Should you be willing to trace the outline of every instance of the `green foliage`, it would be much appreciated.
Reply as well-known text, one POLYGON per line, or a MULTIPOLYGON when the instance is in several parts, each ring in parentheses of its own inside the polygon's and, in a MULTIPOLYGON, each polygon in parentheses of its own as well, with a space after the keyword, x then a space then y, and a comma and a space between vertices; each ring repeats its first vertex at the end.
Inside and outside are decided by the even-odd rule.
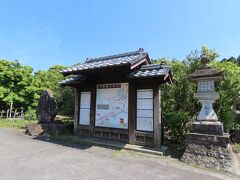
POLYGON ((74 93, 72 88, 68 87, 62 87, 59 82, 64 79, 63 75, 59 72, 62 70, 66 68, 66 66, 56 65, 57 66, 50 67, 49 70, 45 71, 39 71, 35 73, 35 78, 41 88, 45 90, 47 89, 51 90, 58 103, 59 110, 59 114, 69 116, 73 116, 74 112, 74 93))
POLYGON ((230 62, 240 65, 240 56, 238 56, 237 60, 235 57, 231 56, 230 58, 226 59, 227 58, 222 59, 221 63, 222 62, 230 62))
POLYGON ((232 145, 233 151, 237 154, 239 154, 240 152, 240 143, 237 143, 232 145))
POLYGON ((174 75, 173 84, 166 84, 162 85, 162 115, 164 126, 164 132, 166 132, 166 140, 171 141, 171 143, 182 144, 184 141, 185 136, 188 131, 189 126, 187 126, 188 122, 190 121, 192 117, 196 115, 197 105, 193 97, 193 93, 195 92, 196 86, 195 84, 190 82, 186 79, 186 75, 189 70, 188 66, 184 62, 176 61, 171 62, 167 62, 172 66, 172 70, 174 75))
POLYGON ((58 95, 59 87, 60 87, 59 82, 63 79, 63 75, 59 71, 66 68, 66 66, 55 65, 57 66, 50 67, 49 70, 45 71, 37 71, 34 76, 36 80, 37 81, 39 86, 44 88, 45 89, 49 89, 53 91, 55 97, 56 96, 58 95))
POLYGON ((233 124, 233 120, 234 118, 233 116, 235 107, 239 105, 240 99, 240 68, 236 63, 227 61, 223 61, 225 62, 213 62, 212 66, 219 70, 224 71, 225 76, 223 80, 218 83, 217 84, 216 89, 220 94, 220 99, 216 104, 216 108, 220 121, 222 121, 224 125, 225 130, 228 131, 232 128, 233 124))
POLYGON ((24 119, 31 121, 33 121, 37 119, 36 110, 37 109, 27 109, 29 110, 25 111, 24 115, 24 119))
POLYGON ((28 66, 22 66, 18 61, 14 61, 0 60, 0 109, 9 109, 11 101, 13 104, 13 108, 23 108, 25 112, 25 117, 28 119, 36 119, 36 109, 38 102, 39 97, 44 90, 51 89, 58 102, 59 108, 59 113, 63 115, 73 116, 74 107, 74 103, 73 90, 70 88, 63 88, 59 83, 64 77, 59 71, 67 67, 58 65, 51 67, 46 71, 37 71, 34 76, 32 68, 28 66))
POLYGON ((41 92, 41 88, 35 86, 36 84, 35 80, 32 74, 32 68, 28 66, 23 66, 17 61, 13 61, 0 60, 0 105, 1 103, 0 107, 1 109, 5 109, 9 108, 10 103, 13 102, 14 106, 19 108, 21 107, 25 109, 31 109, 36 107, 36 101, 39 97, 39 93, 41 92))
POLYGON ((190 113, 181 111, 173 112, 166 111, 164 114, 164 118, 166 119, 165 124, 164 133, 165 131, 166 137, 170 138, 167 140, 170 141, 173 143, 181 144, 184 143, 185 139, 185 136, 189 129, 189 114, 190 113))
POLYGON ((69 87, 62 87, 62 85, 59 89, 57 99, 58 99, 59 111, 60 114, 66 116, 73 117, 74 113, 74 103, 75 99, 74 95, 75 93, 73 88, 69 87))

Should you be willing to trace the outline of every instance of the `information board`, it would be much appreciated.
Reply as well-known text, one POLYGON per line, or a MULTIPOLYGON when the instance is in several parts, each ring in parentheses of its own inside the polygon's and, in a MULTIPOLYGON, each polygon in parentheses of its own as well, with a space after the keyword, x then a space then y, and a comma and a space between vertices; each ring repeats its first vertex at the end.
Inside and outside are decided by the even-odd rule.
POLYGON ((80 115, 79 124, 82 125, 89 125, 90 123, 90 107, 91 93, 89 92, 81 92, 80 97, 80 113, 79 111, 80 115))
POLYGON ((151 89, 140 89, 142 90, 137 90, 137 130, 146 131, 153 131, 153 90, 151 89))
POLYGON ((118 128, 127 129, 128 127, 128 83, 115 83, 113 84, 101 84, 97 85, 96 98, 96 111, 95 126, 105 127, 118 128))

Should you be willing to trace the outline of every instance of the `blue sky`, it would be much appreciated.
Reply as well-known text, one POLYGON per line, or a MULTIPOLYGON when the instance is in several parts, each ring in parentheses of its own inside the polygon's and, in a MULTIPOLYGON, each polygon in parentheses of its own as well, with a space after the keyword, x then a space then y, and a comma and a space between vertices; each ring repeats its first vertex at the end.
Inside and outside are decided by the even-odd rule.
POLYGON ((221 56, 220 58, 233 56, 237 57, 240 53, 240 0, 234 0, 144 0, 58 0, 43 0, 39 1, 33 0, 0 0, 0 59, 4 59, 13 60, 18 59, 22 64, 31 66, 36 70, 43 70, 47 69, 51 66, 58 64, 69 66, 83 61, 87 58, 96 57, 135 50, 142 47, 146 50, 153 59, 162 57, 175 58, 181 60, 192 50, 199 48, 204 45, 217 50, 221 56))

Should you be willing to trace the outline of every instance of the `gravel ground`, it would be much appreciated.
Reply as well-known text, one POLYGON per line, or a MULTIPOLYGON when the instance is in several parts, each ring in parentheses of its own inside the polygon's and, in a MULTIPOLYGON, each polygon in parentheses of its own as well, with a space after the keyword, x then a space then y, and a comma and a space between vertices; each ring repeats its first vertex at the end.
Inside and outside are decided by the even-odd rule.
POLYGON ((141 154, 127 151, 123 151, 100 147, 87 145, 83 145, 68 143, 60 141, 52 140, 46 137, 44 138, 35 138, 24 135, 23 131, 12 129, 0 128, 0 179, 7 180, 38 180, 47 179, 51 180, 88 179, 121 179, 125 180, 138 179, 138 180, 145 179, 179 179, 177 180, 185 179, 203 180, 212 179, 222 179, 226 180, 231 179, 239 179, 236 175, 229 174, 203 169, 192 167, 179 162, 179 161, 164 157, 159 157, 141 154))

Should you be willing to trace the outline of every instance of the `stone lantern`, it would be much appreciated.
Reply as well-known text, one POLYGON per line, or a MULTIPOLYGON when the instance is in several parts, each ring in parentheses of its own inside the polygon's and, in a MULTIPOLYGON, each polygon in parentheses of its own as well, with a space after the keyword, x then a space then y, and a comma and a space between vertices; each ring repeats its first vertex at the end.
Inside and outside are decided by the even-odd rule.
POLYGON ((213 108, 213 104, 218 98, 219 100, 219 93, 215 92, 215 88, 214 86, 216 81, 221 79, 224 75, 224 71, 218 71, 209 67, 208 62, 209 64, 209 59, 205 57, 201 57, 202 68, 187 76, 188 79, 196 82, 197 84, 197 93, 194 94, 194 98, 196 98, 201 104, 201 110, 198 116, 197 117, 197 121, 194 122, 192 126, 192 132, 203 133, 221 135, 223 135, 223 125, 218 120, 218 118, 213 108))
POLYGON ((214 85, 216 81, 221 79, 224 75, 224 71, 219 71, 212 68, 208 66, 209 59, 203 56, 201 58, 202 67, 191 74, 187 76, 188 79, 197 83, 197 91, 194 96, 201 104, 201 109, 196 119, 192 124, 191 132, 187 134, 186 149, 181 159, 181 161, 191 164, 209 168, 231 172, 238 172, 238 163, 234 154, 231 148, 230 141, 228 133, 224 133, 222 123, 218 121, 218 118, 213 108, 213 103, 219 98, 219 94, 215 90, 214 85))

